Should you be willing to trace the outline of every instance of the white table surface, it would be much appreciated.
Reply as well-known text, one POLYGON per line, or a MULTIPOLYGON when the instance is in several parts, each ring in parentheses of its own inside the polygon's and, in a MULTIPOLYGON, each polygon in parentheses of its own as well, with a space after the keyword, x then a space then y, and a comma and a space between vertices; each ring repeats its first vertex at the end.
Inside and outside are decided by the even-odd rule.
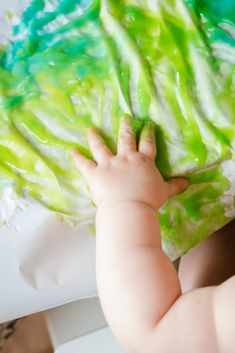
POLYGON ((64 344, 60 346, 56 349, 55 353, 95 353, 124 353, 124 352, 115 339, 112 334, 109 328, 107 327, 89 334, 82 337, 79 337, 64 344))
POLYGON ((56 215, 37 204, 32 205, 22 210, 18 210, 16 214, 6 226, 0 228, 0 289, 1 297, 0 322, 2 322, 53 307, 82 298, 91 297, 96 295, 95 267, 95 237, 88 234, 85 226, 81 226, 75 230, 64 221, 60 221, 56 215))

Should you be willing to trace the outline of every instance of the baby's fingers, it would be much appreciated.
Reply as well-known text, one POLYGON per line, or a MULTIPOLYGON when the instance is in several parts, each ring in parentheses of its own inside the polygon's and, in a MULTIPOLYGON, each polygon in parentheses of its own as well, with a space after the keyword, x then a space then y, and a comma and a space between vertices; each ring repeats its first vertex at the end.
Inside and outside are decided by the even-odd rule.
POLYGON ((184 190, 189 186, 189 182, 185 179, 181 178, 172 178, 168 184, 168 196, 169 198, 174 196, 180 192, 184 190))
POLYGON ((140 152, 145 155, 149 158, 154 160, 156 156, 157 151, 156 146, 155 136, 154 131, 153 125, 151 123, 147 123, 142 130, 139 143, 138 150, 140 152))
POLYGON ((131 119, 128 117, 123 117, 121 120, 119 133, 118 144, 118 154, 126 155, 131 151, 136 151, 136 138, 131 126, 131 119))
POLYGON ((79 151, 76 150, 72 151, 72 156, 79 170, 87 179, 91 172, 93 172, 97 165, 96 164, 96 163, 88 159, 82 155, 79 151))
POLYGON ((102 138, 94 128, 90 128, 88 132, 88 138, 89 146, 95 159, 98 164, 100 163, 104 163, 111 157, 113 157, 113 155, 105 143, 102 138))

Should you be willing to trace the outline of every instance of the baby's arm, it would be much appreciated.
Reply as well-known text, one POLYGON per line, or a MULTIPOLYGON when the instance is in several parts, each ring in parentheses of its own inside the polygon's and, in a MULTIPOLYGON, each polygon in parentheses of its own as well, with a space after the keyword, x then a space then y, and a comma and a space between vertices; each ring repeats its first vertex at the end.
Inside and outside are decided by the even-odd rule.
POLYGON ((154 163, 156 153, 154 135, 150 127, 146 127, 142 133, 139 145, 139 153, 136 149, 136 142, 129 123, 129 119, 124 119, 121 126, 117 157, 113 155, 94 130, 89 132, 89 143, 97 164, 76 153, 75 158, 81 171, 87 179, 93 199, 97 206, 96 226, 97 236, 97 279, 98 289, 104 312, 111 328, 127 352, 163 353, 217 352, 218 338, 216 331, 218 323, 217 317, 222 317, 218 310, 224 309, 217 304, 224 293, 223 289, 206 288, 182 295, 179 280, 176 272, 170 261, 161 249, 160 229, 156 214, 161 205, 171 196, 186 186, 185 181, 180 179, 173 180, 168 184, 164 182, 154 163))
POLYGON ((217 285, 221 284, 235 274, 235 239, 234 235, 235 225, 235 221, 228 224, 221 229, 217 231, 210 237, 199 244, 192 249, 186 254, 181 257, 179 269, 179 277, 183 293, 187 291, 202 287, 217 285))

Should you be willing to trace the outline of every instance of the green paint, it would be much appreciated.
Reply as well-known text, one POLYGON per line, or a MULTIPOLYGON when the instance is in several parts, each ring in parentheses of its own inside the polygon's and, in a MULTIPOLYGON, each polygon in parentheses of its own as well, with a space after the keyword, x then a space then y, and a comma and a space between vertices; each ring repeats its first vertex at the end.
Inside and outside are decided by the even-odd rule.
POLYGON ((166 180, 172 176, 187 176, 192 184, 187 191, 168 202, 160 212, 162 230, 165 246, 172 257, 188 249, 228 221, 221 198, 230 186, 219 164, 233 155, 232 144, 235 134, 235 116, 234 61, 230 52, 235 51, 235 40, 230 32, 235 29, 235 6, 232 0, 201 1, 189 0, 156 1, 158 8, 155 12, 146 1, 133 1, 95 0, 59 0, 47 10, 47 0, 33 0, 23 14, 20 23, 12 28, 16 39, 0 50, 0 193, 9 183, 19 195, 28 194, 41 202, 47 207, 66 215, 72 215, 79 221, 89 218, 92 205, 87 187, 71 160, 70 151, 76 148, 92 159, 86 138, 86 128, 96 126, 111 149, 115 154, 120 119, 125 112, 132 116, 132 125, 138 139, 143 125, 149 121, 154 122, 159 153, 155 161, 166 180))

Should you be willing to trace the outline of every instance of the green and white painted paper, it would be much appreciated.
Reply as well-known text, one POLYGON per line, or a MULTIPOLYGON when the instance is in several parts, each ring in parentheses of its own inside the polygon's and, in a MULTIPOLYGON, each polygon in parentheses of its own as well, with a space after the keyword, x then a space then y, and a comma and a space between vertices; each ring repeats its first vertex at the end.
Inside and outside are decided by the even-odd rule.
POLYGON ((173 260, 231 220, 234 216, 235 175, 234 150, 235 124, 235 3, 231 0, 122 0, 33 0, 20 17, 12 11, 8 11, 8 19, 12 24, 12 36, 2 44, 0 54, 0 196, 4 207, 4 196, 10 187, 16 197, 32 197, 49 209, 53 210, 76 222, 94 223, 94 209, 87 186, 71 160, 71 150, 76 148, 92 159, 87 143, 85 129, 91 126, 96 126, 111 149, 115 153, 120 119, 124 113, 131 115, 133 127, 137 135, 145 122, 150 120, 155 123, 158 148, 157 166, 166 179, 175 176, 187 177, 191 183, 188 190, 168 201, 159 212, 164 248, 173 260))

